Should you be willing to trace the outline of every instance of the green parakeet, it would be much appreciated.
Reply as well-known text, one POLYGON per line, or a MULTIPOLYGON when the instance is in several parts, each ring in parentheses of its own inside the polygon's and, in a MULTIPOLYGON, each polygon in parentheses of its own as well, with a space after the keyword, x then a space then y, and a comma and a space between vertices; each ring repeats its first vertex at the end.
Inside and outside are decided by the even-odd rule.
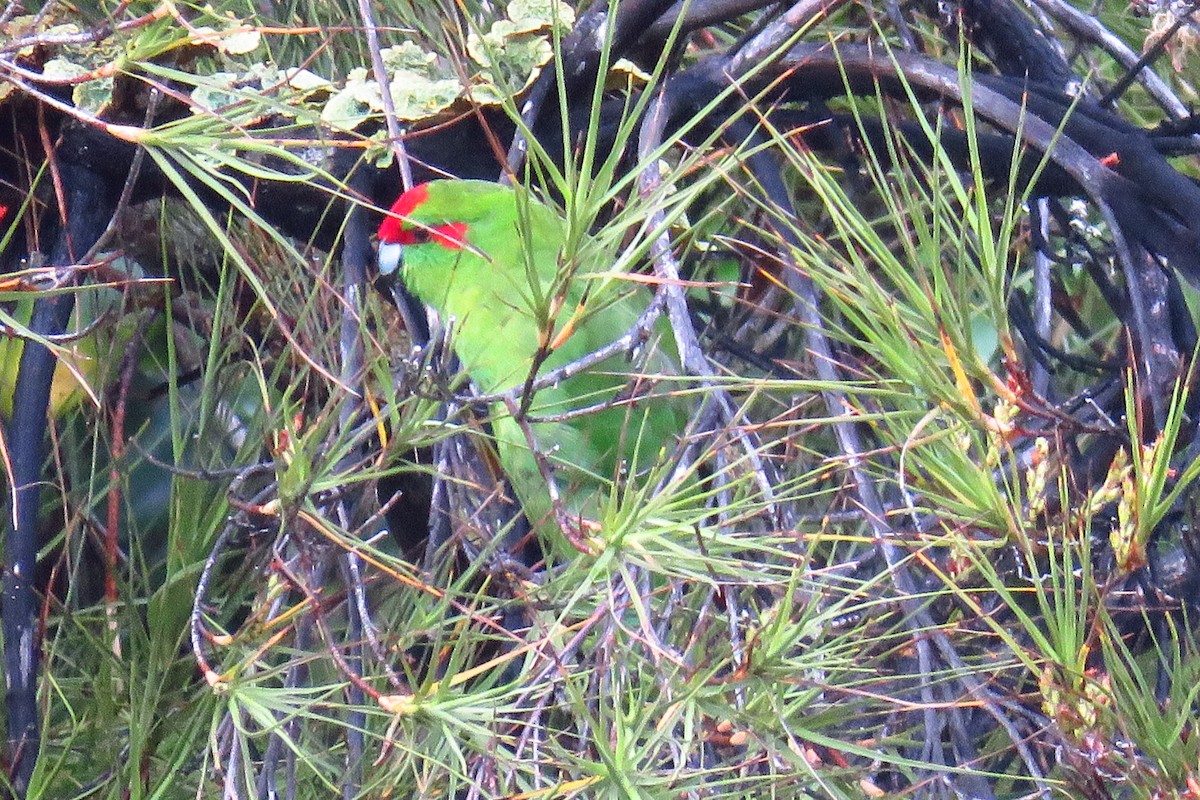
MULTIPOLYGON (((564 264, 565 221, 550 208, 509 187, 483 181, 439 180, 417 186, 400 196, 379 229, 380 273, 396 272, 411 293, 446 319, 454 319, 453 348, 470 377, 484 394, 497 393, 525 385, 544 342, 551 353, 538 367, 538 375, 572 362, 614 341, 628 330, 650 302, 650 292, 631 281, 612 278, 605 264, 586 264, 576 268, 564 264)), ((551 464, 566 507, 575 518, 594 519, 613 482, 652 466, 664 448, 673 450, 686 423, 687 408, 661 386, 653 396, 613 404, 642 376, 676 373, 673 341, 659 331, 646 356, 636 366, 623 356, 613 357, 585 372, 537 391, 527 412, 536 445, 551 464), (544 419, 604 403, 612 405, 561 419, 544 419)), ((498 457, 531 523, 538 528, 554 523, 549 493, 523 430, 500 403, 492 411, 498 457)))

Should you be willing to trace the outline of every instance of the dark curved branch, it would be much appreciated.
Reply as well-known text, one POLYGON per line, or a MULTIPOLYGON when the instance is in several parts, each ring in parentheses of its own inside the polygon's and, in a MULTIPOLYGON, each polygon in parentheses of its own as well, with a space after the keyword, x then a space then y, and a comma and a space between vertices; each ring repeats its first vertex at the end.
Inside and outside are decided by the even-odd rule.
MULTIPOLYGON (((1128 325, 1137 351, 1142 390, 1150 396, 1155 421, 1164 419, 1165 405, 1182 360, 1173 343, 1166 283, 1154 255, 1195 284, 1200 285, 1200 187, 1174 169, 1156 149, 1149 134, 1089 101, 1074 99, 1045 87, 1002 76, 977 76, 970 88, 973 113, 994 126, 1020 136, 1022 144, 1062 170, 1100 212, 1109 227, 1130 296, 1132 319, 1128 325)), ((850 93, 870 95, 880 92, 906 100, 910 90, 922 96, 964 103, 963 79, 956 69, 922 57, 854 45, 837 47, 805 43, 794 46, 781 58, 746 81, 751 89, 773 78, 780 82, 772 87, 772 98, 813 100, 850 93)), ((743 77, 734 68, 750 73, 744 59, 720 59, 696 67, 687 79, 717 85, 743 77)))
POLYGON ((777 0, 686 0, 676 0, 670 7, 650 25, 643 38, 655 42, 664 42, 678 24, 680 33, 688 33, 724 21, 730 21, 743 14, 777 4, 777 0))
POLYGON ((1063 92, 1082 84, 1050 40, 1037 29, 1027 14, 1010 0, 963 0, 960 5, 965 35, 988 55, 997 68, 1004 74, 1051 86, 1063 92))
MULTIPOLYGON (((618 5, 616 14, 610 19, 608 2, 601 0, 579 18, 571 31, 562 42, 559 58, 564 84, 560 90, 566 97, 590 97, 605 50, 614 61, 657 19, 671 7, 674 0, 626 0, 618 5)), ((547 108, 555 108, 552 92, 558 85, 558 70, 552 65, 546 65, 536 81, 521 108, 521 115, 527 130, 536 130, 547 108)), ((522 133, 518 131, 509 150, 506 167, 508 174, 515 174, 526 155, 527 141, 522 133)))
MULTIPOLYGON (((7 434, 11 455, 15 508, 8 533, 3 588, 3 619, 7 717, 7 752, 13 786, 18 796, 23 796, 35 766, 39 742, 39 714, 37 702, 37 683, 40 665, 40 636, 34 579, 39 541, 40 493, 46 454, 45 441, 51 384, 57 361, 52 351, 35 341, 25 342, 14 392, 13 413, 7 434)), ((65 222, 49 259, 52 266, 74 265, 101 236, 110 218, 115 202, 109 184, 88 171, 64 164, 60 170, 66 204, 65 222)), ((65 330, 74 307, 74 294, 68 291, 35 301, 30 330, 41 336, 56 336, 65 330)))

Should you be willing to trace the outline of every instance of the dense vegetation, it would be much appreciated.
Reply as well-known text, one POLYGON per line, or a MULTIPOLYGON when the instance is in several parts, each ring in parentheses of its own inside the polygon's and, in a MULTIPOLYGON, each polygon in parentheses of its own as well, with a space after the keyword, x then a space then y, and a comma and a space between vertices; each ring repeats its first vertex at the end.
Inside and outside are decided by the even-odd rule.
MULTIPOLYGON (((1061 0, 884 3, 624 0, 577 7, 553 0, 332 2, 50 3, 0 11, 0 299, 5 537, 3 608, 7 792, 18 797, 969 797, 1200 798, 1199 661, 1192 615, 1198 599, 1196 329, 1200 260, 1200 120, 1193 118, 1195 5, 1071 7, 1061 0), (549 500, 573 492, 525 416, 530 394, 563 376, 546 372, 484 399, 455 363, 452 325, 376 274, 372 246, 383 212, 406 186, 442 176, 513 182, 563 217, 562 273, 619 274, 647 311, 617 349, 638 392, 665 392, 690 421, 669 441, 625 443, 657 454, 649 468, 604 476, 591 518, 526 519, 496 458, 491 424, 512 413, 541 455, 549 500), (673 339, 674 367, 637 360, 652 329, 673 339)), ((554 342, 575 309, 546 298, 545 342, 554 342)))

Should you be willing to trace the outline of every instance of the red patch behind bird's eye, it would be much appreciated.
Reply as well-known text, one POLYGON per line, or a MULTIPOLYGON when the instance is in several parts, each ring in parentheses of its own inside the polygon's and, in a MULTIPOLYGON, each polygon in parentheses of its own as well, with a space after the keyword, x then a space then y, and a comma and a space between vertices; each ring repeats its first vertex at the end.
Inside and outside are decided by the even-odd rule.
POLYGON ((429 238, 445 248, 455 250, 464 248, 467 229, 467 223, 450 223, 432 228, 428 232, 429 238))
POLYGON ((381 224, 378 233, 380 241, 389 244, 411 245, 433 241, 448 249, 460 249, 465 246, 466 224, 461 222, 423 227, 406 222, 403 218, 409 216, 423 203, 428 199, 428 183, 422 183, 403 193, 395 202, 391 208, 389 214, 381 224))

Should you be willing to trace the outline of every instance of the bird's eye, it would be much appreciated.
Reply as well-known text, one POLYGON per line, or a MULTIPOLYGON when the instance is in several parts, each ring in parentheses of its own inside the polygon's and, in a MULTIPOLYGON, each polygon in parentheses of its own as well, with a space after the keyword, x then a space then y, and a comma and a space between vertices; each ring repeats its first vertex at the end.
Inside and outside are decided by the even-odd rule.
POLYGON ((411 239, 413 244, 421 244, 429 242, 432 236, 431 232, 428 228, 420 227, 416 227, 411 230, 411 239))

